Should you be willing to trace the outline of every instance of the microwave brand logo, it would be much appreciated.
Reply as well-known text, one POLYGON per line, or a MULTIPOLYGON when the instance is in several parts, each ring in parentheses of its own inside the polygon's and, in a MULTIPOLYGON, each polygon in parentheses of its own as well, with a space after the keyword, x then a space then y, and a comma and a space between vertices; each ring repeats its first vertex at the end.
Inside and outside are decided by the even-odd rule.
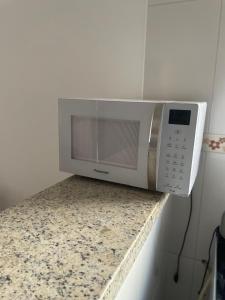
POLYGON ((108 173, 110 172, 101 170, 95 169, 94 169, 95 172, 105 174, 110 174, 108 173))

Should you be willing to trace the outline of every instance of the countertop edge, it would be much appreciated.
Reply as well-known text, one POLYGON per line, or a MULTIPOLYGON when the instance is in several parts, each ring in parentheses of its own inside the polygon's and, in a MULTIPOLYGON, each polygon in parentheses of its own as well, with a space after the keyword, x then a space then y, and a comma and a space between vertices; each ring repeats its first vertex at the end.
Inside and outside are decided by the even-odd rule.
POLYGON ((162 196, 162 199, 159 200, 154 208, 148 217, 144 225, 133 242, 131 246, 128 250, 120 264, 110 280, 106 286, 102 294, 98 300, 114 300, 119 290, 127 276, 140 251, 146 240, 155 221, 161 210, 171 195, 167 193, 162 196))

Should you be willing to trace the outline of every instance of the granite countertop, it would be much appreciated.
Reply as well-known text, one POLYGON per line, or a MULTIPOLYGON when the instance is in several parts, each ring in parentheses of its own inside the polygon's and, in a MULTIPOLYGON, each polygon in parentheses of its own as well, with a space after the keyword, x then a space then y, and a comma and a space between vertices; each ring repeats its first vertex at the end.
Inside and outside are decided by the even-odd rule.
POLYGON ((103 299, 113 299, 118 291, 149 233, 154 222, 168 197, 166 194, 149 192, 144 190, 111 183, 73 176, 8 209, 0 213, 0 299, 103 299))

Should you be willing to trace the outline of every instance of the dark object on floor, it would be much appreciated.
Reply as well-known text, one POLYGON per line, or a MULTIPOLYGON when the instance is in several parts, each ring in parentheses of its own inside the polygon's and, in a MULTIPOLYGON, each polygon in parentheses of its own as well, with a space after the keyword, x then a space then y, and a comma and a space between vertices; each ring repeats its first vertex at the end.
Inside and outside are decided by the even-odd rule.
POLYGON ((225 300, 225 239, 220 235, 222 234, 218 233, 217 238, 218 245, 217 250, 217 275, 216 294, 217 298, 215 299, 221 300, 225 300))

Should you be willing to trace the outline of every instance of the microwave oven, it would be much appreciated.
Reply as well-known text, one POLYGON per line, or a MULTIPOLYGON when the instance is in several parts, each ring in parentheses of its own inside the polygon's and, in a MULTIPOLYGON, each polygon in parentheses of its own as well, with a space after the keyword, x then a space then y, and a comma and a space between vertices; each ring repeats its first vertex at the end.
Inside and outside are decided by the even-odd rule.
POLYGON ((189 196, 197 175, 202 143, 206 109, 206 103, 200 102, 165 101, 145 100, 101 99, 58 99, 59 115, 59 170, 79 175, 162 192, 167 192, 183 196, 189 196))

